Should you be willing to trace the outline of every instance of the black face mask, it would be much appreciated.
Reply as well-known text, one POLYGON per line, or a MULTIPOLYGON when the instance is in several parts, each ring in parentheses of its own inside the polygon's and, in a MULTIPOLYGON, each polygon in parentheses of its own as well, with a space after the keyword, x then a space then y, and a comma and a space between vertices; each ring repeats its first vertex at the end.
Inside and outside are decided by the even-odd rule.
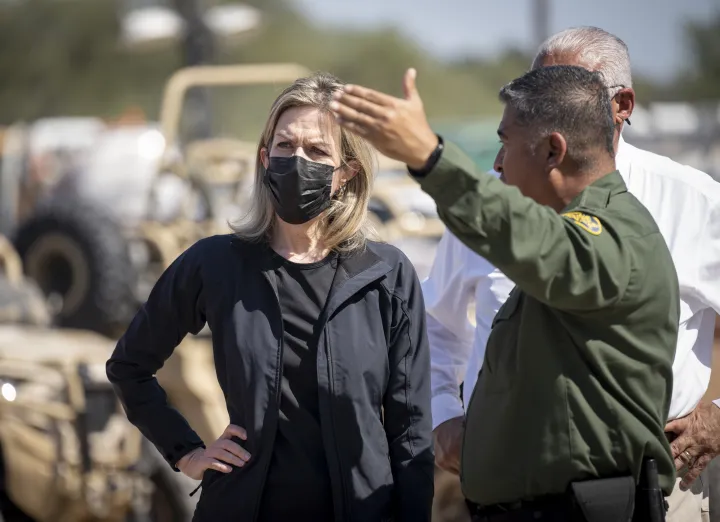
POLYGON ((280 218, 284 221, 291 224, 300 224, 308 222, 319 215, 330 205, 332 177, 335 170, 334 166, 310 161, 298 156, 290 157, 270 157, 269 164, 264 177, 264 182, 271 192, 274 209, 280 218))

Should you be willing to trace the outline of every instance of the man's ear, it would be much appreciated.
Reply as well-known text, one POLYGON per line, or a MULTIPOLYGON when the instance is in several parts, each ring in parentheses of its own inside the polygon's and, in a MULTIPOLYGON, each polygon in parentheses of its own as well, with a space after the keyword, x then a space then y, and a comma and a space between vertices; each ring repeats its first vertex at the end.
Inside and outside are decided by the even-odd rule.
POLYGON ((547 164, 548 170, 559 168, 563 161, 567 153, 567 143, 563 135, 557 132, 552 132, 548 138, 548 149, 547 164))
POLYGON ((614 96, 614 101, 617 105, 617 109, 614 122, 616 126, 630 120, 635 104, 635 91, 631 88, 623 88, 614 96))
POLYGON ((268 168, 269 162, 268 151, 266 147, 262 147, 260 150, 260 160, 266 170, 268 168))

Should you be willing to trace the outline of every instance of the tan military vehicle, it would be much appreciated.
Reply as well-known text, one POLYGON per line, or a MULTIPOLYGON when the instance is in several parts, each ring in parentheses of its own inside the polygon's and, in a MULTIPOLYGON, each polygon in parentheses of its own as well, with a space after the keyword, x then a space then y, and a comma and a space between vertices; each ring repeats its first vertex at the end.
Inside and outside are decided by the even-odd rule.
POLYGON ((383 227, 382 234, 385 241, 394 242, 402 239, 411 238, 438 240, 444 231, 444 225, 437 215, 436 206, 431 197, 424 193, 416 182, 409 177, 405 164, 380 155, 379 167, 372 198, 369 207, 372 213, 379 217, 383 227))
POLYGON ((127 420, 105 375, 105 365, 114 345, 113 341, 92 332, 49 328, 50 316, 41 293, 35 286, 23 278, 20 258, 5 238, 0 235, 0 520, 29 522, 182 522, 190 519, 194 503, 188 494, 196 483, 170 469, 155 450, 127 420))
MULTIPOLYGON (((145 299, 158 276, 180 252, 201 237, 228 230, 226 220, 241 210, 254 164, 254 143, 222 133, 203 139, 186 140, 182 133, 188 92, 194 88, 222 89, 230 87, 266 89, 271 96, 308 70, 296 64, 259 64, 249 65, 184 68, 176 72, 167 82, 158 123, 114 125, 69 118, 29 125, 15 125, 4 134, 0 160, 0 232, 10 236, 23 261, 25 272, 50 299, 57 325, 65 327, 91 329, 112 337, 119 335, 138 306, 145 299), (85 140, 66 140, 71 135, 84 135, 85 140), (62 131, 75 128, 75 134, 62 131)), ((238 100, 239 111, 258 110, 258 106, 245 107, 242 96, 238 100)))
MULTIPOLYGON (((226 220, 243 207, 255 166, 256 142, 222 135, 207 139, 184 142, 179 138, 184 104, 188 90, 193 87, 238 87, 248 85, 275 87, 273 95, 296 78, 308 74, 308 69, 292 64, 188 68, 179 71, 167 82, 159 129, 162 140, 162 152, 143 196, 148 201, 138 219, 115 219, 92 201, 70 199, 65 201, 50 200, 21 222, 14 239, 22 255, 26 272, 48 296, 61 296, 54 312, 62 326, 94 329, 114 338, 120 333, 161 272, 188 246, 201 237, 228 231, 226 220)), ((206 442, 215 439, 229 423, 225 401, 216 379, 209 332, 184 340, 157 375, 172 405, 179 409, 206 442)), ((389 240, 404 236, 434 237, 440 234, 431 212, 419 212, 416 203, 421 190, 399 170, 398 164, 382 159, 373 219, 383 238, 389 240), (415 213, 416 221, 406 215, 415 213)), ((153 452, 144 447, 143 476, 150 476, 154 485, 151 505, 161 520, 185 520, 193 505, 186 493, 191 489, 153 452)), ((140 145, 157 135, 146 129, 139 129, 140 145)), ((110 416, 116 413, 115 404, 105 403, 103 415, 110 416)), ((99 359, 107 357, 111 345, 99 359)))
MULTIPOLYGON (((12 234, 13 242, 23 261, 25 272, 51 300, 53 314, 59 326, 94 330, 113 337, 118 335, 159 276, 178 254, 199 238, 228 231, 227 221, 241 215, 247 204, 255 166, 256 142, 259 131, 242 128, 245 114, 264 119, 271 100, 288 84, 311 71, 295 63, 190 67, 179 70, 167 80, 158 124, 113 126, 94 119, 64 118, 8 129, 0 161, 0 233, 12 234), (237 124, 233 130, 221 125, 204 139, 188 138, 185 131, 189 93, 198 87, 210 91, 221 115, 237 124), (262 104, 241 94, 247 90, 265 92, 262 104), (239 93, 229 98, 228 91, 239 93)), ((408 238, 438 240, 443 228, 432 202, 406 174, 402 165, 381 157, 380 171, 370 207, 372 220, 380 238, 394 243, 408 238)))

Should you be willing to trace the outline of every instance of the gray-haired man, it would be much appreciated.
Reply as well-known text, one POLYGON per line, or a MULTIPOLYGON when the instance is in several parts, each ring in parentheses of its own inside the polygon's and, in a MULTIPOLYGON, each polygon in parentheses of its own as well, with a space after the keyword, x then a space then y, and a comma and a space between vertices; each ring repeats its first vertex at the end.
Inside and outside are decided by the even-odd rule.
MULTIPOLYGON (((670 249, 680 282, 681 312, 678 343, 673 367, 674 384, 667 431, 677 437, 671 444, 679 473, 675 489, 669 499, 668 522, 708 520, 707 485, 697 478, 709 461, 720 452, 717 437, 709 436, 713 426, 720 427, 720 407, 700 402, 708 386, 715 311, 720 311, 720 186, 704 173, 626 144, 620 135, 625 121, 630 118, 635 103, 628 50, 622 40, 598 28, 580 26, 551 36, 540 48, 533 62, 533 68, 557 64, 578 65, 602 73, 612 104, 616 125, 615 142, 617 167, 630 191, 650 210, 670 249)), ((465 246, 448 231, 440 244, 433 268, 423 287, 426 303, 432 359, 433 412, 437 463, 446 470, 457 473, 465 410, 457 389, 464 380, 465 405, 475 386, 493 319, 513 285, 500 271, 465 246), (465 311, 474 302, 476 327, 467 322, 465 311)))

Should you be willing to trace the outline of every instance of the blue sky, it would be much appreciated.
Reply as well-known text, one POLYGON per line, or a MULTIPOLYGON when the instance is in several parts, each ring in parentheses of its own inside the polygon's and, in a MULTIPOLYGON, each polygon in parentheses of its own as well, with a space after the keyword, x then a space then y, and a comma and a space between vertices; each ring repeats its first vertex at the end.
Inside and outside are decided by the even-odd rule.
MULTIPOLYGON (((405 34, 439 57, 454 56, 466 54, 491 56, 510 45, 533 50, 530 0, 292 0, 301 10, 317 23, 336 26, 369 27, 380 25, 396 26, 405 34)), ((667 80, 679 71, 687 58, 683 30, 685 21, 706 18, 720 8, 720 0, 605 0, 601 2, 586 0, 551 0, 550 31, 555 32, 574 25, 597 25, 621 37, 629 46, 634 68, 636 72, 658 80, 667 80)))

